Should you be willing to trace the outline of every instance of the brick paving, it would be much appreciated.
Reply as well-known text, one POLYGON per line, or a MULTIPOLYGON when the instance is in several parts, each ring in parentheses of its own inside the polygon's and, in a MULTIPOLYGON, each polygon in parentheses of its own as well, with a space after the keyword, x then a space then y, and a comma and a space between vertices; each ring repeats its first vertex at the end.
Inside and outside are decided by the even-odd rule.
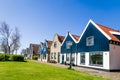
MULTIPOLYGON (((87 73, 94 75, 100 76, 106 78, 108 78, 112 80, 120 80, 120 72, 109 72, 98 70, 86 68, 74 66, 72 66, 73 69, 79 71, 87 73)), ((38 62, 51 65, 60 67, 64 68, 68 68, 69 66, 70 65, 58 64, 50 63, 42 62, 38 61, 38 62)))

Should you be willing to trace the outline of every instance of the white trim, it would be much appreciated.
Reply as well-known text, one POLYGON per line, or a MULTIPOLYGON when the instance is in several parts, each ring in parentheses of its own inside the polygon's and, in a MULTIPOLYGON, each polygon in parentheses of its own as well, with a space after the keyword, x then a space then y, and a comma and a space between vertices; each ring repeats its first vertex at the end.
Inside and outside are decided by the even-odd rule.
POLYGON ((94 36, 90 36, 86 38, 86 46, 93 46, 94 44, 94 36), (92 38, 93 42, 92 40, 92 44, 89 44, 88 39, 91 38, 92 38))
POLYGON ((48 48, 47 40, 45 40, 46 46, 48 48))
POLYGON ((68 33, 67 33, 61 45, 62 46, 66 39, 68 35, 68 33))
POLYGON ((41 41, 40 44, 40 45, 43 50, 43 45, 41 41))
POLYGON ((109 31, 111 34, 120 35, 120 32, 110 31, 109 31))
POLYGON ((81 36, 77 43, 79 43, 82 37, 90 23, 92 23, 94 26, 95 27, 105 36, 108 40, 111 40, 111 37, 104 32, 97 24, 94 23, 96 22, 94 22, 90 19, 87 24, 81 35, 81 36))
POLYGON ((69 36, 70 36, 75 43, 77 43, 77 42, 70 32, 68 32, 65 37, 63 41, 61 47, 69 34, 69 36))
POLYGON ((76 44, 77 42, 74 37, 73 37, 71 33, 69 33, 70 36, 74 41, 76 44))

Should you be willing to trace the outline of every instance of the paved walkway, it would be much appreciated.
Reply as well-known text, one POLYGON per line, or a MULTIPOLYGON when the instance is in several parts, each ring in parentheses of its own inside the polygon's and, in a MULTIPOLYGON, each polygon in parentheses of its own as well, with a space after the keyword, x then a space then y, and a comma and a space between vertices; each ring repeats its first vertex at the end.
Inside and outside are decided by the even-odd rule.
MULTIPOLYGON (((120 72, 107 72, 99 70, 97 70, 86 68, 74 66, 72 66, 72 68, 78 71, 84 72, 94 75, 100 76, 106 78, 108 78, 114 80, 120 80, 120 72)), ((38 62, 51 65, 56 66, 58 66, 64 68, 68 68, 69 66, 68 65, 60 64, 56 64, 43 62, 37 61, 38 62)))

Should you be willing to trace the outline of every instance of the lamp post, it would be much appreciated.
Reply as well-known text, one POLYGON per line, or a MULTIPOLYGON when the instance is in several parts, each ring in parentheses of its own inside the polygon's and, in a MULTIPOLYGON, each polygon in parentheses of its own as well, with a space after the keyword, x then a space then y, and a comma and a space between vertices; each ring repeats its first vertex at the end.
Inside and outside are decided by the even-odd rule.
POLYGON ((68 41, 66 45, 66 48, 69 49, 70 49, 70 67, 69 67, 71 70, 72 66, 72 47, 73 43, 70 41, 68 41))

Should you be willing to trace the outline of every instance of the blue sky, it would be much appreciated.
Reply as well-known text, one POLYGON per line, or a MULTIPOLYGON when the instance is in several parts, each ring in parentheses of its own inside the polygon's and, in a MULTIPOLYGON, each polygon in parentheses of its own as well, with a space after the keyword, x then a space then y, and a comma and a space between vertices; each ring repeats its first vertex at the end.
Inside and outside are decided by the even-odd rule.
POLYGON ((67 31, 69 31, 73 34, 81 35, 81 34, 87 23, 89 19, 91 19, 97 23, 102 24, 111 28, 113 28, 119 30, 120 30, 120 1, 118 0, 0 0, 0 22, 2 22, 4 21, 9 24, 11 28, 14 28, 16 26, 19 28, 21 36, 21 47, 20 49, 28 47, 30 43, 35 43, 39 44, 39 43, 44 41, 45 39, 52 40, 55 33, 57 33, 65 36, 67 31))

